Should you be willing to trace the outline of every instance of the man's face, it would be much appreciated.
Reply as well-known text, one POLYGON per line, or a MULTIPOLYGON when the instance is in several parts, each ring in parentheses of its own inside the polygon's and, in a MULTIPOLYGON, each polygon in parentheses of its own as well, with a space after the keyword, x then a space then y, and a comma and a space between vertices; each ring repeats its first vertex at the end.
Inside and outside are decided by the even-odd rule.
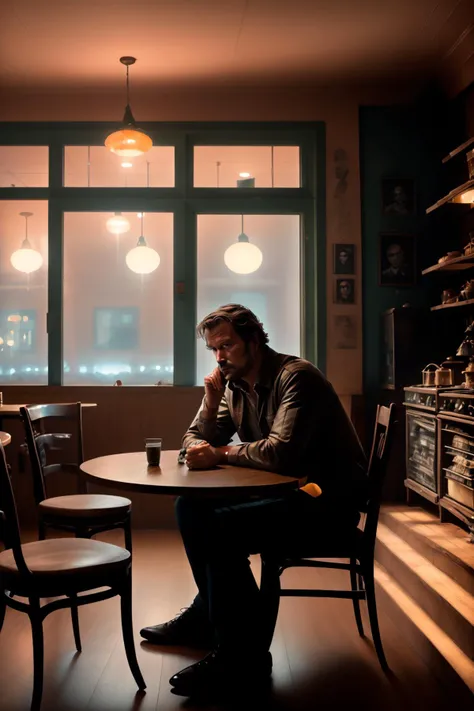
POLYGON ((349 298, 351 293, 351 287, 349 282, 347 281, 342 281, 340 284, 340 293, 341 297, 345 300, 349 298))
POLYGON ((395 186, 394 191, 394 201, 400 204, 404 204, 406 201, 406 195, 403 187, 401 186, 395 186))
POLYGON ((241 379, 250 372, 255 362, 257 347, 255 343, 245 343, 241 337, 236 333, 233 327, 230 323, 223 321, 212 329, 205 331, 205 339, 207 348, 215 354, 217 364, 226 380, 231 381, 235 381, 241 379))
POLYGON ((345 251, 341 251, 339 257, 340 261, 344 266, 348 261, 348 253, 345 251))
POLYGON ((395 268, 400 268, 404 261, 404 254, 399 244, 393 244, 388 247, 387 253, 387 258, 391 266, 395 268))

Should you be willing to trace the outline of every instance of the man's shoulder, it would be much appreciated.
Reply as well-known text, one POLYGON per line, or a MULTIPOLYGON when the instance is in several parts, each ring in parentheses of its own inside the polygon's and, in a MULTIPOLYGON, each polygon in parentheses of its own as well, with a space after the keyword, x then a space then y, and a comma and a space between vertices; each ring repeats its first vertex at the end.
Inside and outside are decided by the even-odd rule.
POLYGON ((288 379, 292 376, 300 377, 307 382, 310 381, 317 383, 328 383, 322 372, 312 363, 300 357, 282 354, 278 354, 280 361, 279 376, 284 379, 288 379))

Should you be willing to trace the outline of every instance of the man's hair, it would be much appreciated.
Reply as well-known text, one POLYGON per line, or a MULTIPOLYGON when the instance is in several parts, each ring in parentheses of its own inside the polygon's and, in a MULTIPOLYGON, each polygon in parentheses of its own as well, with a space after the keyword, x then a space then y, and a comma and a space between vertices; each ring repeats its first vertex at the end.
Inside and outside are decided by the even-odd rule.
POLYGON ((203 339, 205 336, 205 331, 214 329, 219 323, 226 322, 230 324, 246 344, 254 340, 262 347, 266 347, 269 340, 268 335, 264 330, 263 325, 254 313, 249 309, 239 304, 227 304, 219 308, 206 316, 197 326, 197 335, 203 339))

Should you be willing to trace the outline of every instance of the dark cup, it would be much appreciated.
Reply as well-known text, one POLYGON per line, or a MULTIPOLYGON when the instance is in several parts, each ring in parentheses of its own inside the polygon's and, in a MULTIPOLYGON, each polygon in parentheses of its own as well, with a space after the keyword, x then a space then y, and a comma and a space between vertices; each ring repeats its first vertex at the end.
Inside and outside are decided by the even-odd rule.
POLYGON ((160 467, 160 462, 161 455, 162 439, 160 438, 146 438, 145 441, 145 448, 148 466, 153 467, 160 467))

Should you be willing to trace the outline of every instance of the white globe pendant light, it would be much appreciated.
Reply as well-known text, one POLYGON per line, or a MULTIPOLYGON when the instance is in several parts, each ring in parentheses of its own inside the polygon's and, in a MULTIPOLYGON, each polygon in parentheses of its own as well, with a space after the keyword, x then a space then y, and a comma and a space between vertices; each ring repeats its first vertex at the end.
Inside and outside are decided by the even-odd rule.
POLYGON ((113 217, 109 218, 106 223, 106 227, 108 231, 112 234, 119 235, 126 233, 130 230, 130 224, 127 218, 123 216, 121 212, 115 212, 113 217))
POLYGON ((142 233, 137 242, 137 246, 129 251, 126 256, 126 264, 130 270, 138 274, 147 274, 151 273, 157 269, 160 263, 160 257, 157 251, 147 246, 145 238, 143 235, 143 220, 144 214, 142 213, 141 221, 142 223, 142 233))
POLYGON ((33 215, 33 213, 27 212, 18 213, 25 218, 25 238, 22 243, 21 248, 17 250, 11 255, 10 260, 13 267, 19 271, 28 274, 38 270, 43 265, 43 258, 40 253, 32 248, 28 238, 28 218, 33 215))
POLYGON ((258 270, 262 264, 263 258, 261 250, 255 245, 250 243, 248 236, 243 232, 243 215, 242 218, 242 232, 238 237, 238 241, 234 244, 227 248, 224 254, 224 261, 227 267, 236 274, 249 274, 258 270))

